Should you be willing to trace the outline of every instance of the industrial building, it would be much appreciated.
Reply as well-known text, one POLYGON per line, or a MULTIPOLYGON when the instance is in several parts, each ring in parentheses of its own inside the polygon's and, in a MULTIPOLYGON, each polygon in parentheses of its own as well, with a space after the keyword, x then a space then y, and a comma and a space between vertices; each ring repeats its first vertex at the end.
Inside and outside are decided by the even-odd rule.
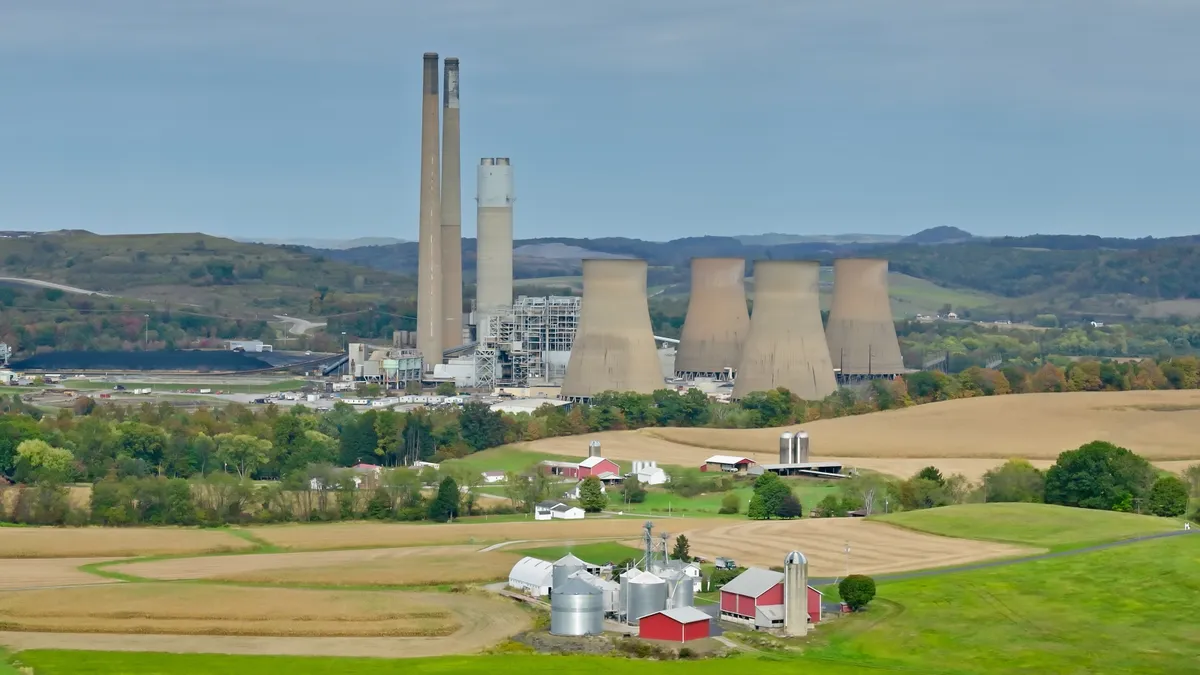
POLYGON ((789 634, 805 635, 809 623, 820 623, 822 594, 807 583, 807 560, 801 553, 793 551, 785 558, 785 573, 758 568, 750 568, 720 589, 720 619, 753 626, 757 629, 782 629, 789 634), (801 588, 806 590, 802 593, 796 592, 801 588))
POLYGON ((745 261, 740 258, 696 258, 691 261, 691 290, 686 314, 675 362, 675 370, 679 377, 729 379, 739 365, 743 343, 749 331, 750 321, 745 290, 745 261))
POLYGON ((802 399, 812 401, 821 400, 836 391, 837 384, 821 318, 819 299, 819 266, 817 262, 799 261, 756 261, 754 271, 755 294, 749 334, 745 342, 732 397, 739 400, 754 392, 761 392, 783 387, 802 399))
POLYGON ((403 389, 409 380, 421 381, 424 360, 420 352, 415 350, 388 348, 374 348, 364 343, 350 343, 347 348, 345 367, 348 374, 352 380, 378 383, 389 389, 403 389))
POLYGON ((490 388, 511 386, 522 387, 561 382, 565 376, 580 319, 580 298, 559 296, 541 297, 520 296, 516 301, 477 310, 477 342, 474 350, 475 386, 490 388))
POLYGON ((640 618, 638 635, 640 638, 678 642, 686 642, 709 637, 712 617, 692 606, 684 606, 659 611, 640 618))
POLYGON ((833 366, 838 370, 838 377, 844 382, 870 378, 891 378, 908 371, 904 366, 890 303, 888 284, 888 261, 881 259, 840 259, 834 261, 834 286, 832 303, 825 333, 833 366))

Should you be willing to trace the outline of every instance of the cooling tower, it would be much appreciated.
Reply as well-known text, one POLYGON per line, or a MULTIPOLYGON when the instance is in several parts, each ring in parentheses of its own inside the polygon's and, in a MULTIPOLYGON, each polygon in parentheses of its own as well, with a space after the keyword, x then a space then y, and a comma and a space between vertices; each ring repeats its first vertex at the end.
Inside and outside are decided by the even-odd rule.
POLYGON ((442 310, 440 180, 438 86, 438 54, 430 52, 424 55, 421 151, 419 242, 417 317, 417 346, 423 356, 427 370, 442 362, 443 348, 442 332, 443 316, 442 310))
POLYGON ((700 376, 717 377, 727 368, 737 368, 743 343, 749 331, 750 319, 747 308, 744 279, 745 261, 739 258, 696 258, 691 261, 691 295, 675 361, 675 372, 688 377, 700 376))
POLYGON ((447 58, 444 65, 443 98, 443 127, 440 202, 441 216, 441 266, 442 276, 443 348, 448 349, 462 345, 462 289, 461 198, 460 120, 459 101, 459 59, 447 58))
POLYGON ((512 168, 508 158, 482 158, 478 167, 477 184, 477 275, 476 284, 477 312, 485 315, 499 308, 511 306, 513 282, 513 219, 514 185, 512 168))
POLYGON ((754 309, 733 392, 733 399, 741 399, 750 393, 784 387, 804 400, 821 400, 836 390, 837 385, 822 326, 818 296, 819 266, 817 262, 797 261, 757 261, 754 270, 754 309))
POLYGON ((664 386, 649 316, 647 294, 647 264, 645 260, 622 259, 583 260, 583 293, 580 318, 560 396, 566 399, 587 399, 603 391, 631 391, 647 394, 664 386))
POLYGON ((840 368, 843 375, 895 374, 905 372, 890 305, 888 287, 888 261, 881 259, 842 259, 834 261, 834 285, 833 298, 826 333, 831 359, 835 368, 840 368))

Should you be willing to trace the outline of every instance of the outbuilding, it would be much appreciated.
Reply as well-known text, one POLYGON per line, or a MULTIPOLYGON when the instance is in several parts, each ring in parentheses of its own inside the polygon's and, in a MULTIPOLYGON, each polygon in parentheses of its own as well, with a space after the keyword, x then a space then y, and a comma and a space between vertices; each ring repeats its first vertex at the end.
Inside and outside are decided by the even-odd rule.
POLYGON ((755 464, 754 460, 745 457, 721 455, 715 455, 708 458, 700 468, 701 471, 718 471, 734 473, 746 473, 749 468, 755 464))
POLYGON ((553 575, 553 563, 528 556, 519 560, 511 570, 508 580, 508 586, 529 595, 538 596, 544 596, 550 593, 553 575))
POLYGON ((639 618, 638 633, 639 638, 679 642, 686 642, 709 637, 711 617, 693 606, 686 606, 663 610, 639 618))
MULTIPOLYGON (((770 628, 781 627, 784 622, 784 573, 758 568, 750 568, 720 589, 720 616, 722 620, 751 625, 757 628, 770 628)), ((811 586, 807 586, 807 601, 809 622, 815 624, 821 620, 822 594, 811 586)))

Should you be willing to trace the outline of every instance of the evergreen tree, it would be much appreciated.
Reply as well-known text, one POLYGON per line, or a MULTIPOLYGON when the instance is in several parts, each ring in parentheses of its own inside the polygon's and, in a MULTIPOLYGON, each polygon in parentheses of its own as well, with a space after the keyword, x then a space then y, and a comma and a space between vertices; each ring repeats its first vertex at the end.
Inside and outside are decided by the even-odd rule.
POLYGON ((458 515, 460 493, 456 482, 451 476, 445 476, 439 485, 436 497, 429 505, 429 519, 439 522, 447 522, 458 515))
POLYGON ((607 505, 608 499, 602 488, 603 487, 599 479, 594 476, 588 476, 581 484, 579 490, 580 498, 579 500, 582 507, 586 512, 593 513, 602 511, 607 505))
POLYGON ((682 534, 676 537, 675 544, 672 553, 672 558, 686 562, 690 562, 691 559, 689 542, 686 536, 682 534))
POLYGON ((787 519, 803 517, 803 507, 797 498, 789 491, 782 499, 776 514, 779 518, 787 519))

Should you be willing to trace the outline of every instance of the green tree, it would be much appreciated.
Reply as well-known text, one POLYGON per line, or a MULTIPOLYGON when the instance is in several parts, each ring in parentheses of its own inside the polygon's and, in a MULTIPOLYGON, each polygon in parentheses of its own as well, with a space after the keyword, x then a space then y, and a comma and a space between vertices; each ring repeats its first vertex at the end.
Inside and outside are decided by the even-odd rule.
POLYGON ((1105 510, 1112 510, 1122 503, 1147 496, 1155 480, 1156 472, 1145 459, 1124 448, 1102 441, 1094 441, 1074 450, 1063 452, 1046 474, 1045 503, 1105 510))
POLYGON ((782 499, 776 514, 779 518, 786 519, 799 518, 803 517, 803 509, 802 505, 792 492, 789 491, 782 499))
POLYGON ((1183 479, 1189 484, 1189 493, 1191 497, 1200 498, 1200 464, 1192 464, 1182 473, 1183 479))
POLYGON ((622 489, 625 503, 644 503, 647 492, 635 475, 630 475, 624 482, 622 489))
POLYGON ((592 513, 596 513, 602 511, 607 507, 608 501, 607 495, 603 492, 603 486, 599 479, 595 476, 589 476, 581 482, 579 489, 580 498, 579 499, 581 507, 587 512, 592 513))
POLYGON ((938 468, 934 466, 927 466, 920 470, 916 475, 917 478, 928 480, 936 483, 940 486, 945 484, 944 476, 938 468))
POLYGON ((451 476, 447 476, 440 481, 436 497, 429 505, 429 518, 437 522, 446 522, 457 516, 459 508, 460 492, 456 482, 451 476))
POLYGON ((457 392, 454 382, 440 382, 435 389, 435 394, 439 396, 454 396, 457 392))
POLYGON ((260 466, 266 464, 273 446, 271 442, 245 434, 223 433, 214 438, 217 444, 216 459, 225 464, 233 467, 241 479, 246 479, 260 466))
POLYGON ((1176 476, 1162 476, 1156 480, 1150 491, 1148 500, 1150 512, 1154 515, 1165 517, 1176 517, 1184 514, 1187 510, 1189 498, 1188 484, 1176 476))
POLYGON ((1003 465, 984 474, 983 481, 986 502, 1015 502, 1038 503, 1043 501, 1045 489, 1045 478, 1042 472, 1024 459, 1010 459, 1003 465))
POLYGON ((737 514, 740 510, 740 500, 737 494, 733 492, 727 492, 723 497, 718 513, 723 514, 737 514))
POLYGON ((838 586, 840 597, 853 611, 859 611, 867 606, 876 595, 876 584, 871 577, 863 575, 851 575, 840 581, 838 586))
POLYGON ((41 439, 29 439, 21 442, 17 447, 18 464, 27 467, 31 475, 41 480, 49 480, 55 482, 65 480, 70 472, 74 461, 74 457, 70 450, 54 447, 41 439))
POLYGON ((791 490, 783 480, 775 473, 766 472, 756 479, 753 493, 747 512, 748 516, 752 519, 767 519, 779 515, 786 497, 791 494, 791 490))
POLYGON ((503 414, 498 411, 492 411, 487 403, 476 401, 470 401, 462 406, 458 417, 462 438, 471 449, 476 451, 498 446, 504 443, 505 428, 503 414))
POLYGON ((681 534, 676 537, 674 547, 671 556, 672 558, 686 562, 690 562, 691 558, 690 553, 690 545, 686 536, 681 534))
POLYGON ((845 517, 850 509, 846 508, 846 502, 833 494, 828 494, 818 504, 815 510, 820 517, 845 517))

